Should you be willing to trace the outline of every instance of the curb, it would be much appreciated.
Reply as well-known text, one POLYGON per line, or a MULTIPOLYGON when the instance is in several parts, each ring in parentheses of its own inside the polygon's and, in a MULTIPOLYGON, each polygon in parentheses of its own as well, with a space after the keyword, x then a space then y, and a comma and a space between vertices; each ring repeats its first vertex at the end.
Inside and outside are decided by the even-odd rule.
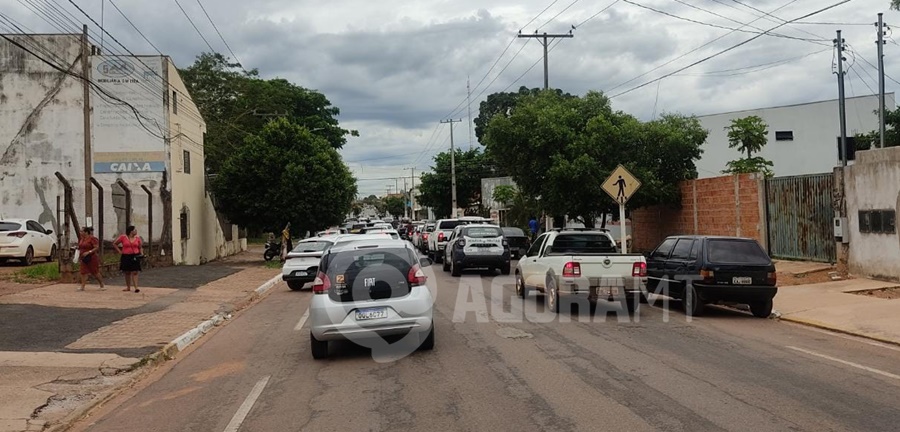
POLYGON ((877 342, 894 346, 900 346, 900 341, 891 340, 875 336, 868 335, 831 326, 817 321, 783 316, 781 316, 776 319, 793 323, 838 333, 875 341, 877 342))
MULTIPOLYGON (((131 372, 149 365, 157 365, 173 359, 179 353, 213 329, 232 317, 232 313, 225 313, 219 312, 210 319, 203 322, 194 328, 186 332, 167 344, 159 350, 144 357, 122 372, 131 372)), ((128 385, 113 389, 85 408, 72 413, 58 424, 51 426, 46 426, 44 430, 48 432, 63 432, 69 430, 74 423, 88 417, 92 411, 116 397, 126 388, 136 381, 131 379, 128 385)), ((240 301, 231 304, 233 311, 241 310, 262 297, 278 284, 282 276, 279 274, 261 285, 240 301)))

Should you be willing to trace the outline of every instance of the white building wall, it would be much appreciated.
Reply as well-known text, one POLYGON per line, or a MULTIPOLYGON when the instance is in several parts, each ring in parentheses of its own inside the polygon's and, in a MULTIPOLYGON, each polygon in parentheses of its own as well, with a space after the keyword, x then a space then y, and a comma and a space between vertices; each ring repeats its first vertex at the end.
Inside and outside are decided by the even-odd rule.
POLYGON ((860 233, 858 211, 863 210, 894 210, 900 214, 900 147, 890 147, 883 149, 875 149, 857 153, 858 163, 846 169, 845 188, 850 233, 849 254, 849 265, 851 273, 862 275, 896 280, 900 280, 900 236, 896 230, 894 234, 860 233))
MULTIPOLYGON (((759 155, 773 162, 775 176, 784 176, 823 173, 831 172, 839 163, 837 148, 837 138, 840 134, 838 100, 831 100, 804 104, 750 110, 697 117, 701 124, 709 133, 701 158, 696 164, 700 178, 720 176, 729 161, 742 158, 737 149, 729 148, 726 127, 730 126, 731 120, 754 115, 760 117, 768 124, 769 138, 768 143, 759 155), (793 131, 793 141, 775 141, 775 131, 793 131)), ((878 119, 875 113, 878 108, 878 95, 850 98, 846 99, 846 116, 848 137, 858 133, 867 133, 878 129, 878 119)), ((886 109, 895 109, 894 93, 890 93, 886 95, 886 109)))
MULTIPOLYGON (((75 212, 84 215, 84 195, 85 187, 84 168, 83 81, 58 71, 4 39, 0 41, 0 218, 31 218, 58 232, 59 226, 56 210, 57 196, 63 196, 63 187, 54 174, 58 171, 68 178, 74 188, 75 212)), ((53 51, 53 63, 76 74, 82 74, 80 35, 8 35, 14 40, 35 52, 40 52, 43 46, 53 51)))

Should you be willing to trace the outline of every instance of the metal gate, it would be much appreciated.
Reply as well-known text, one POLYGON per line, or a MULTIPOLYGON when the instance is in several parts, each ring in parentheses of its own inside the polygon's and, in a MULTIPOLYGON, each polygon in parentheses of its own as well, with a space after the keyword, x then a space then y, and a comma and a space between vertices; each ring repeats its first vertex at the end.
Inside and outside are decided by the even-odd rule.
POLYGON ((769 254, 774 258, 807 260, 825 262, 836 262, 836 245, 833 235, 833 192, 834 178, 832 173, 799 176, 779 177, 766 180, 766 213, 767 217, 769 254))

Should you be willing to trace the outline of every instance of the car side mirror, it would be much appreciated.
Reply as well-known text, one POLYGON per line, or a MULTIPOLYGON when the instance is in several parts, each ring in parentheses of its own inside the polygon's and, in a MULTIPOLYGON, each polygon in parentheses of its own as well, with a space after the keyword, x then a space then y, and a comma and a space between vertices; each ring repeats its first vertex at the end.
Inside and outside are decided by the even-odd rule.
POLYGON ((46 234, 48 235, 53 234, 53 230, 46 230, 46 234))
POLYGON ((432 265, 433 263, 433 261, 429 258, 425 257, 421 257, 419 261, 420 266, 423 267, 428 267, 432 265))

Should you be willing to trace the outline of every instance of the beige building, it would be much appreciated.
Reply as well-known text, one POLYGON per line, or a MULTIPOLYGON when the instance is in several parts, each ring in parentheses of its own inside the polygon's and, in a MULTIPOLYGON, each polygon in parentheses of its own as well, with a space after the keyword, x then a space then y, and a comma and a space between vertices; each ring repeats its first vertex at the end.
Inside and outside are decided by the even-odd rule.
POLYGON ((218 216, 206 187, 203 144, 206 126, 169 56, 100 56, 94 47, 81 45, 80 35, 58 34, 54 35, 9 35, 14 42, 0 41, 0 144, 0 217, 32 218, 60 233, 65 224, 60 212, 66 207, 60 175, 72 185, 72 206, 80 224, 95 226, 105 241, 112 241, 129 223, 135 225, 146 242, 154 245, 152 253, 171 257, 176 264, 199 264, 246 249, 246 241, 239 238, 238 229, 218 216))

